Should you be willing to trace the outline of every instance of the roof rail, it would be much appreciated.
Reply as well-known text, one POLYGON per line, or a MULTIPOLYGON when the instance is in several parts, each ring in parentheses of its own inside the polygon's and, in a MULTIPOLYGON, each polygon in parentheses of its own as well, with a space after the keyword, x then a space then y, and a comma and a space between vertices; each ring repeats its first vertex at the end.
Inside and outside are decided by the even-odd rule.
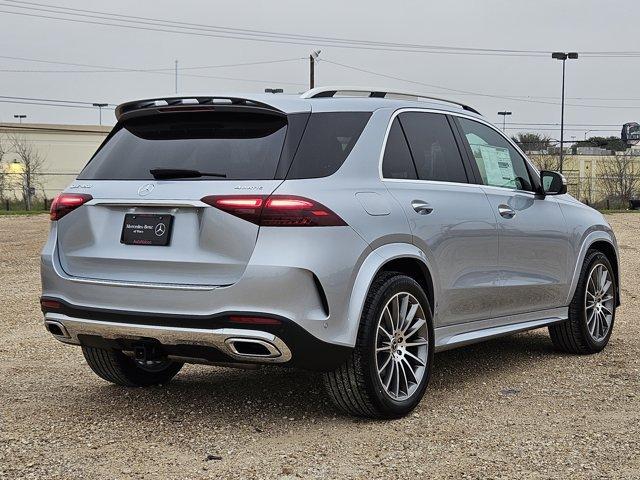
POLYGON ((368 97, 377 98, 386 98, 387 95, 391 95, 403 97, 409 97, 417 99, 432 100, 456 105, 467 111, 482 115, 477 110, 465 104, 455 101, 421 94, 412 92, 402 92, 376 88, 354 87, 335 87, 330 86, 326 87, 319 87, 308 90, 301 95, 301 98, 313 98, 334 97, 339 91, 346 94, 353 93, 369 93, 368 97))
POLYGON ((246 109, 269 110, 270 112, 284 114, 281 110, 265 103, 249 99, 238 97, 221 95, 223 96, 187 96, 163 97, 133 101, 120 104, 115 110, 115 114, 118 121, 125 118, 139 114, 147 114, 154 110, 162 112, 183 111, 198 109, 202 107, 239 107, 246 109))

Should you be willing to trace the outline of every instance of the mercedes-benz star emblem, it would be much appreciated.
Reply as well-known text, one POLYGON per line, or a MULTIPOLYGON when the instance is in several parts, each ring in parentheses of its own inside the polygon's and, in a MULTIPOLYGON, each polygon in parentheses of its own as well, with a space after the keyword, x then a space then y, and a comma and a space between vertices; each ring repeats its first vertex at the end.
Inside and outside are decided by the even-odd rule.
POLYGON ((145 196, 149 194, 154 190, 156 184, 150 183, 147 184, 143 185, 138 189, 138 195, 141 196, 145 196))
POLYGON ((166 227, 164 223, 158 223, 155 228, 155 232, 156 236, 160 237, 160 236, 164 235, 166 231, 166 227))

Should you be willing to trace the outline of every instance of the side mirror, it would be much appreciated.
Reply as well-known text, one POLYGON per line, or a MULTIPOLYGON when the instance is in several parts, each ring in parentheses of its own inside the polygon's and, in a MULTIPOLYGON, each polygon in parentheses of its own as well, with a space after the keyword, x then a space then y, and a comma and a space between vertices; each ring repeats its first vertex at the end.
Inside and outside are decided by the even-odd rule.
POLYGON ((565 177, 561 174, 557 172, 551 171, 541 171, 540 175, 541 181, 542 190, 545 195, 561 195, 567 193, 567 185, 565 177))

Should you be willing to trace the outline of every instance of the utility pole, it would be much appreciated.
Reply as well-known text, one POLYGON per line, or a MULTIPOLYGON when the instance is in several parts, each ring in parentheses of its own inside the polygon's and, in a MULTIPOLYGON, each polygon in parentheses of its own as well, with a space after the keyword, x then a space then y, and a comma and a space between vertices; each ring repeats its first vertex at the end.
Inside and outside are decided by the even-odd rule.
POLYGON ((108 104, 106 103, 93 103, 93 106, 98 108, 99 110, 99 124, 102 125, 102 108, 108 106, 108 104))
POLYGON ((178 61, 177 58, 174 62, 175 68, 175 92, 177 95, 178 91, 178 61))
POLYGON ((315 50, 310 53, 309 57, 310 63, 310 73, 309 88, 312 89, 315 87, 315 63, 317 60, 321 52, 321 50, 315 50))
POLYGON ((21 114, 17 115, 14 115, 14 119, 15 118, 19 119, 19 123, 22 124, 22 120, 27 117, 27 115, 21 114))
POLYGON ((501 115, 503 118, 503 133, 505 132, 506 124, 506 116, 511 115, 512 115, 512 112, 510 111, 500 111, 499 110, 498 115, 501 115))
POLYGON ((563 170, 564 142, 564 113, 565 91, 565 64, 567 59, 578 59, 578 52, 552 52, 552 59, 562 60, 562 88, 561 111, 561 122, 560 143, 560 147, 559 170, 561 174, 563 170))

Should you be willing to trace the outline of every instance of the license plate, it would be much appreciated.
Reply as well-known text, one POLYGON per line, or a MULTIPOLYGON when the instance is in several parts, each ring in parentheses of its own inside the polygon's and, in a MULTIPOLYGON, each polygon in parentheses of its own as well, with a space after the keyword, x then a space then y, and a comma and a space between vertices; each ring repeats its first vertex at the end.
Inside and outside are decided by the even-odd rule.
POLYGON ((173 215, 142 214, 126 214, 124 220, 121 238, 121 243, 129 245, 138 245, 165 246, 169 245, 173 220, 173 215))

